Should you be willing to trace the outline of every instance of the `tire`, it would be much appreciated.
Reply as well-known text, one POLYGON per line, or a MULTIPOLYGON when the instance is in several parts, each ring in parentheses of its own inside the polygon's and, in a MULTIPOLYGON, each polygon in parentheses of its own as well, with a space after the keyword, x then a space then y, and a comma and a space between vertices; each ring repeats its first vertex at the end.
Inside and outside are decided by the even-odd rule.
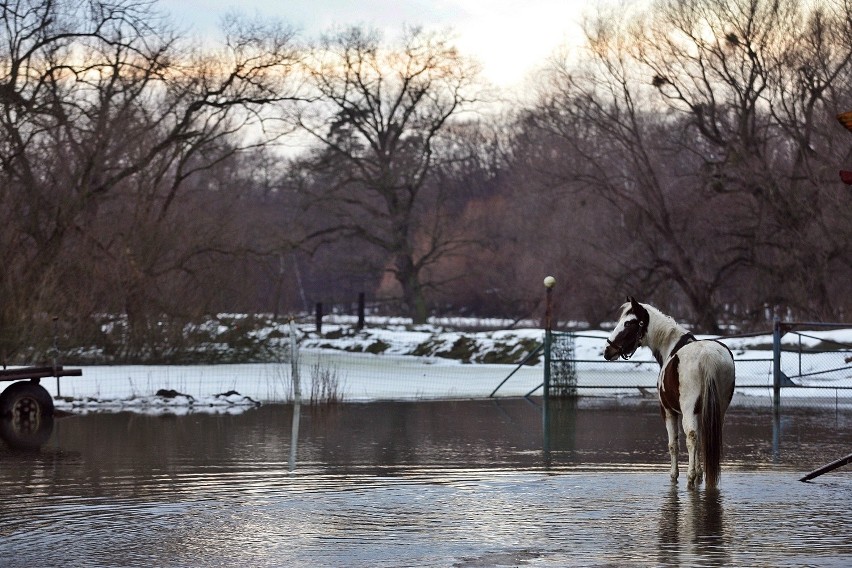
POLYGON ((52 416, 54 411, 54 403, 49 393, 40 385, 31 381, 18 381, 6 388, 0 395, 0 417, 8 417, 17 422, 26 421, 34 421, 46 416, 52 416))

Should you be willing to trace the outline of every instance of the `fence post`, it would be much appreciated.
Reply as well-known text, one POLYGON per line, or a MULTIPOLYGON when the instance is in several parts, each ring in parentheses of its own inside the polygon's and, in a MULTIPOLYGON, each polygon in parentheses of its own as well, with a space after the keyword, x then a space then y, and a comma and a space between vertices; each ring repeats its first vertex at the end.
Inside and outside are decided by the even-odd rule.
POLYGON ((552 327, 552 293, 555 282, 555 278, 551 276, 547 276, 544 280, 544 284, 546 288, 545 326, 544 357, 544 379, 543 386, 544 392, 543 394, 545 402, 549 401, 551 372, 552 327))
POLYGON ((301 401, 301 393, 300 366, 296 325, 292 317, 289 322, 290 335, 291 375, 293 388, 294 402, 298 405, 301 401))
POLYGON ((289 461, 289 471, 293 472, 295 468, 299 430, 300 416, 301 393, 300 374, 300 366, 296 326, 292 317, 289 322, 290 332, 291 360, 291 373, 293 385, 293 394, 294 398, 292 422, 291 427, 291 441, 289 461))
POLYGON ((56 398, 61 398, 60 378, 57 374, 58 360, 59 351, 58 346, 58 316, 53 316, 53 346, 52 350, 53 360, 52 358, 54 374, 56 379, 56 387, 57 391, 56 398))
POLYGON ((317 302, 315 308, 315 325, 317 334, 320 335, 322 334, 322 324, 323 310, 323 306, 322 302, 317 302))
POLYGON ((779 412, 780 408, 781 378, 781 326, 780 317, 776 314, 773 319, 773 404, 775 413, 779 412))
POLYGON ((552 326, 552 291, 556 281, 553 276, 546 276, 543 282, 546 289, 546 295, 545 318, 544 324, 545 330, 544 353, 543 403, 542 419, 543 445, 543 450, 545 454, 546 460, 549 460, 550 446, 550 403, 549 398, 550 390, 551 368, 552 326))
POLYGON ((365 292, 359 292, 358 297, 357 330, 363 330, 365 323, 365 292))

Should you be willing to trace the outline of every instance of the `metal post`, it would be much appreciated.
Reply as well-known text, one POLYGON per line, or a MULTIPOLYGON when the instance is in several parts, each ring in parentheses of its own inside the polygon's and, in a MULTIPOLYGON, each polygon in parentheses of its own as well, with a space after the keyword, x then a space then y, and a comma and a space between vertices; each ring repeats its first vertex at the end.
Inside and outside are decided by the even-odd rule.
POLYGON ((59 349, 58 351, 58 317, 54 316, 53 319, 53 328, 54 333, 53 342, 53 369, 56 376, 56 386, 57 392, 56 397, 61 398, 60 379, 57 374, 58 360, 59 349))
POLYGON ((544 372, 543 395, 543 448, 546 456, 549 456, 550 446, 550 435, 549 396, 551 372, 552 319, 552 291, 555 284, 555 278, 551 276, 547 276, 544 280, 544 285, 546 288, 546 295, 545 318, 544 324, 545 330, 544 353, 544 372))
POLYGON ((544 398, 546 402, 549 398, 551 371, 550 365, 551 361, 552 333, 552 293, 555 282, 555 277, 549 276, 544 279, 544 284, 546 288, 545 329, 544 374, 544 398))
POLYGON ((776 314, 773 319, 773 405, 776 413, 780 412, 781 373, 781 324, 779 316, 776 314))
POLYGON ((802 372, 802 338, 801 334, 797 334, 798 338, 798 373, 801 378, 802 372))
POLYGON ((291 373, 293 385, 294 402, 298 405, 301 400, 300 369, 299 356, 297 338, 297 332, 294 320, 291 319, 289 323, 290 331, 291 359, 291 373))
POLYGON ((299 431, 300 415, 301 391, 299 369, 299 359, 296 327, 292 318, 289 323, 290 329, 291 361, 291 370, 293 385, 294 402, 291 429, 291 441, 289 465, 289 471, 293 472, 295 469, 299 431))

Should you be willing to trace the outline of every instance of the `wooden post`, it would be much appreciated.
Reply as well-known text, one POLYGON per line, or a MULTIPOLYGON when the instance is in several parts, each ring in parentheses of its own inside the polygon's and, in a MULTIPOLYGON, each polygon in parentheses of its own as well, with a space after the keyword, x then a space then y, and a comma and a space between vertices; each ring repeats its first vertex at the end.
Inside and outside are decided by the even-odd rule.
POLYGON ((361 291, 358 295, 358 305, 357 318, 358 316, 357 325, 357 330, 363 329, 365 324, 365 293, 361 291))
POLYGON ((323 306, 322 302, 317 302, 316 305, 315 320, 316 330, 317 334, 322 335, 322 324, 323 310, 323 306))
POLYGON ((852 453, 846 456, 819 468, 811 472, 800 479, 800 481, 806 482, 814 478, 845 465, 852 463, 852 453))

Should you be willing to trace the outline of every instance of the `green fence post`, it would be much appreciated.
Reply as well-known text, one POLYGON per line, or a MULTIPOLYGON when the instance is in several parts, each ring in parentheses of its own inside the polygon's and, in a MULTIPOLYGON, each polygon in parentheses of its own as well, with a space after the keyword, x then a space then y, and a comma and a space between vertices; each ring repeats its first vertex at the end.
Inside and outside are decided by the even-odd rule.
POLYGON ((552 292, 556 281, 553 276, 547 276, 544 280, 544 285, 546 289, 545 328, 544 354, 543 409, 542 415, 543 421, 542 427, 543 435, 543 447, 547 461, 549 460, 550 440, 549 395, 550 388, 551 368, 552 324, 552 292))
POLYGON ((552 326, 552 296, 553 288, 556 282, 554 277, 549 276, 544 279, 544 284, 546 288, 545 330, 544 365, 544 381, 543 385, 545 402, 549 401, 549 396, 551 373, 552 326))

